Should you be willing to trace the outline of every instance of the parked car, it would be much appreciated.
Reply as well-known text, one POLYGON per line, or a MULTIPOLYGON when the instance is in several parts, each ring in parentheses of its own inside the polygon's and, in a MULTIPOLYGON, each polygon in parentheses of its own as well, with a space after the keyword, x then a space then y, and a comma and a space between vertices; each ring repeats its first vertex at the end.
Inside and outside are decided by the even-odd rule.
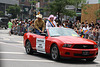
POLYGON ((3 28, 3 26, 6 30, 8 27, 8 20, 9 22, 8 18, 4 17, 0 17, 0 27, 3 28))
POLYGON ((35 51, 40 53, 49 54, 50 54, 52 59, 54 60, 58 60, 61 57, 73 58, 86 59, 86 61, 91 61, 95 60, 98 54, 98 48, 97 43, 91 40, 83 38, 80 37, 73 29, 67 28, 65 28, 53 27, 48 29, 44 32, 46 33, 41 33, 41 35, 39 35, 35 33, 25 33, 24 36, 24 44, 26 51, 27 54, 32 54, 34 50, 35 51))

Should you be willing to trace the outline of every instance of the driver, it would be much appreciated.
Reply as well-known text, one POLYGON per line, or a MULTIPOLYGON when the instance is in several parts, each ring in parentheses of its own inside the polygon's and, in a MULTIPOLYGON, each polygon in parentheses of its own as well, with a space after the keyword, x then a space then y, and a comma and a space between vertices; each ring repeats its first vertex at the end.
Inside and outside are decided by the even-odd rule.
POLYGON ((34 26, 36 34, 39 34, 40 36, 40 33, 43 33, 45 28, 45 23, 42 19, 42 15, 40 14, 35 16, 38 18, 34 21, 34 26))

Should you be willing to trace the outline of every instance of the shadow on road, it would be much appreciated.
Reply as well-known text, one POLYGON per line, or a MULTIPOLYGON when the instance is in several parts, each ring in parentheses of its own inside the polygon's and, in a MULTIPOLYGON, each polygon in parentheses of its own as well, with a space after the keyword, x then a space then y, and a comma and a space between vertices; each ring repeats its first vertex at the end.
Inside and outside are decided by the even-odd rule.
MULTIPOLYGON (((54 62, 60 63, 67 64, 65 63, 70 64, 100 64, 94 61, 95 62, 86 62, 86 60, 82 59, 69 59, 63 58, 57 61, 54 62)), ((50 56, 51 55, 47 55, 38 53, 34 53, 34 54, 30 56, 34 56, 48 60, 53 61, 50 56)))

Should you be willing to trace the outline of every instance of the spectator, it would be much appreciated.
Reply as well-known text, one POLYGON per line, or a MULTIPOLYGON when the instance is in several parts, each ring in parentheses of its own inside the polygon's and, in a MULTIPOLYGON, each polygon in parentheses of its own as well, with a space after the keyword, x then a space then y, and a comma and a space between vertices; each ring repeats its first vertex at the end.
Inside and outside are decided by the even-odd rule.
POLYGON ((87 29, 87 25, 83 26, 83 28, 84 31, 89 29, 87 29))
POLYGON ((78 30, 81 26, 81 22, 80 24, 79 20, 77 20, 77 25, 76 23, 78 30))
POLYGON ((91 25, 94 29, 94 22, 92 20, 91 25))
POLYGON ((98 39, 98 45, 100 48, 100 25, 99 27, 98 34, 99 32, 98 39))
POLYGON ((10 37, 11 36, 11 32, 12 26, 13 25, 11 21, 9 21, 8 23, 9 33, 10 37))
POLYGON ((34 22, 32 22, 29 28, 29 32, 34 32, 34 22))

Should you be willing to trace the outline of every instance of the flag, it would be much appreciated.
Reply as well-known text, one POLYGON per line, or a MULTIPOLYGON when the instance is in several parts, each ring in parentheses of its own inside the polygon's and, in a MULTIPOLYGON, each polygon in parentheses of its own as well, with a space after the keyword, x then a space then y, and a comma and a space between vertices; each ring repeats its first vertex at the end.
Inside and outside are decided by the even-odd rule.
POLYGON ((84 32, 82 28, 81 31, 82 32, 84 32))
POLYGON ((88 34, 89 30, 85 30, 84 34, 85 33, 88 34))
POLYGON ((82 38, 85 38, 84 34, 83 36, 82 34, 82 38))

